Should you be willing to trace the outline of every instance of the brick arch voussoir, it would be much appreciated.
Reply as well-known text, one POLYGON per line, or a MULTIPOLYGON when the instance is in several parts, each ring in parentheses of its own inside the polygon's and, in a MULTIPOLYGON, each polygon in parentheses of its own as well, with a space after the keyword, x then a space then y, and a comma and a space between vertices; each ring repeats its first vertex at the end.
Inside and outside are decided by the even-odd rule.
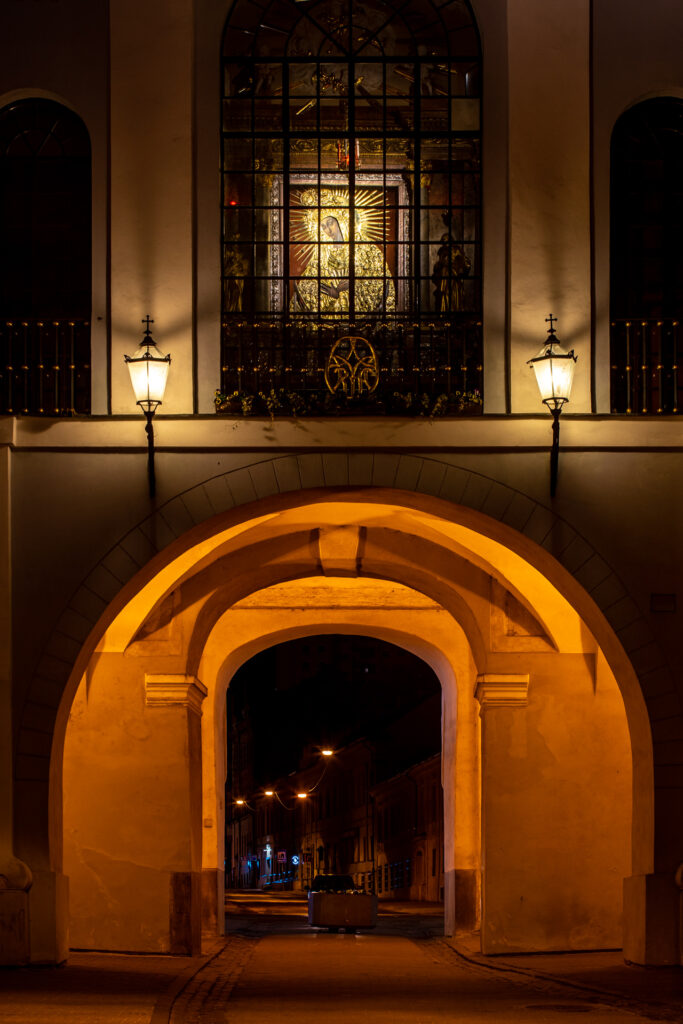
POLYGON ((675 692, 672 678, 648 623, 614 570, 566 520, 521 492, 477 472, 460 467, 447 457, 365 452, 318 452, 270 457, 266 455, 252 463, 211 478, 172 497, 124 536, 92 570, 69 602, 49 640, 30 685, 21 720, 17 753, 17 771, 48 778, 52 728, 64 689, 82 645, 111 601, 147 562, 184 533, 212 517, 268 497, 321 488, 379 487, 416 492, 470 508, 501 522, 546 549, 576 578, 600 608, 629 656, 648 704, 675 692))

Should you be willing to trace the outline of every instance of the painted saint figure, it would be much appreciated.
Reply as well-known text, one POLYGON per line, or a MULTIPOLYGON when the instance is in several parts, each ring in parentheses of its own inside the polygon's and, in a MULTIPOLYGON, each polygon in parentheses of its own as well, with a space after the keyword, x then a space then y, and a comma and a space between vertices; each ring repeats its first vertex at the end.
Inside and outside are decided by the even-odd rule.
POLYGON ((469 274, 471 267, 471 261, 448 232, 442 235, 440 240, 441 244, 437 252, 437 261, 434 267, 431 279, 434 284, 435 310, 440 313, 459 312, 464 309, 464 278, 469 274))
POLYGON ((243 298, 245 278, 249 271, 249 262, 246 257, 235 245, 226 249, 224 255, 224 312, 241 312, 243 308, 243 298))

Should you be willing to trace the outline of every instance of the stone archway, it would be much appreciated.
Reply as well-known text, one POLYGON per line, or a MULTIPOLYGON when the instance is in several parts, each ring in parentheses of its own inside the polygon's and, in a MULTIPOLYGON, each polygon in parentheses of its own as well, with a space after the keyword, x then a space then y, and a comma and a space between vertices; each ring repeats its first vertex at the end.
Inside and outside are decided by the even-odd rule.
POLYGON ((672 855, 667 833, 671 801, 665 778, 656 793, 659 810, 656 823, 651 729, 646 705, 656 721, 663 699, 669 718, 656 732, 665 746, 672 733, 669 727, 682 718, 668 667, 637 604, 603 556, 565 520, 521 492, 457 465, 457 458, 364 452, 252 456, 251 462, 226 474, 219 474, 174 497, 131 530, 95 566, 66 604, 27 688, 27 699, 18 716, 15 752, 15 833, 18 851, 34 873, 31 892, 32 960, 59 961, 66 955, 67 930, 60 925, 67 896, 60 872, 61 798, 61 751, 70 700, 101 632, 117 614, 133 588, 143 584, 195 538, 210 535, 210 521, 217 515, 236 522, 255 514, 255 502, 277 508, 326 493, 381 496, 387 489, 412 508, 439 508, 447 519, 465 517, 487 532, 500 524, 513 547, 520 547, 533 562, 539 556, 590 624, 613 666, 629 708, 636 772, 634 822, 638 850, 629 886, 633 917, 630 927, 630 960, 641 963, 670 962, 668 949, 677 943, 677 924, 672 918, 669 879, 672 855), (653 928, 662 927, 666 936, 662 944, 654 940, 653 928), (656 861, 654 846, 655 823, 658 837, 656 861))
MULTIPOLYGON (((526 556, 537 547, 523 540, 509 547, 500 542, 501 535, 510 543, 510 530, 497 530, 490 520, 448 506, 445 502, 422 501, 414 495, 360 489, 356 491, 328 491, 291 495, 292 500, 263 503, 251 507, 252 517, 225 516, 213 522, 213 530, 200 530, 170 551, 176 556, 175 568, 167 579, 161 579, 173 563, 161 558, 137 585, 128 589, 128 602, 116 602, 99 633, 98 659, 124 655, 140 626, 155 608, 159 611, 170 593, 185 586, 178 610, 179 620, 201 591, 196 578, 201 572, 210 583, 213 602, 207 600, 198 632, 207 636, 223 611, 260 586, 280 584, 322 572, 323 576, 348 578, 365 574, 370 578, 397 579, 389 569, 402 563, 401 536, 412 530, 413 546, 424 545, 410 568, 400 567, 405 584, 446 600, 448 614, 465 626, 480 667, 479 697, 487 707, 509 707, 511 699, 519 701, 520 681, 512 672, 489 671, 475 624, 468 621, 466 603, 458 600, 455 588, 449 598, 438 578, 447 554, 455 579, 458 560, 466 548, 472 565, 479 574, 499 560, 495 571, 524 602, 529 587, 545 588, 543 606, 551 621, 545 624, 557 643, 572 644, 570 633, 563 639, 562 608, 571 612, 572 605, 526 556), (326 526, 312 531, 311 524, 320 520, 326 507, 337 509, 326 526), (123 611, 137 602, 141 605, 126 626, 123 611), (250 575, 246 590, 233 583, 242 571, 250 575), (372 526, 351 525, 348 521, 362 507, 361 521, 372 526), (247 536, 251 530, 252 538, 259 535, 260 559, 254 559, 256 549, 247 536), (275 519, 289 516, 289 524, 284 531, 275 519), (160 585, 155 595, 145 591, 156 580, 160 585), (440 529, 441 552, 436 550, 435 538, 440 529), (225 567, 229 561, 232 577, 226 582, 225 567), (270 566, 265 576, 253 566, 270 566), (433 575, 431 590, 424 573, 433 575)), ((165 681, 186 687, 180 707, 189 708, 198 695, 191 696, 205 644, 193 641, 188 648, 184 672, 171 671, 165 681)), ((156 673, 154 681, 164 685, 164 673, 156 673)), ((537 562, 554 561, 542 551, 537 562)), ((648 855, 646 850, 639 849, 636 856, 648 855)), ((170 617, 168 605, 162 616, 170 617)))

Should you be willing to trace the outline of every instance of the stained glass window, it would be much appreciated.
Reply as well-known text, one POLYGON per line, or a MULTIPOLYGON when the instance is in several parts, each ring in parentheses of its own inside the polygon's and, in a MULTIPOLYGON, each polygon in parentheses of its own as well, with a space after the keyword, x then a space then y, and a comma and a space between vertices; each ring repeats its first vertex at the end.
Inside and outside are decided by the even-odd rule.
POLYGON ((223 277, 222 391, 224 395, 295 394, 303 403, 358 402, 372 394, 377 411, 422 411, 439 400, 443 410, 481 389, 480 92, 480 51, 476 27, 465 0, 369 0, 276 0, 272 3, 237 0, 227 22, 224 40, 222 114, 223 277))

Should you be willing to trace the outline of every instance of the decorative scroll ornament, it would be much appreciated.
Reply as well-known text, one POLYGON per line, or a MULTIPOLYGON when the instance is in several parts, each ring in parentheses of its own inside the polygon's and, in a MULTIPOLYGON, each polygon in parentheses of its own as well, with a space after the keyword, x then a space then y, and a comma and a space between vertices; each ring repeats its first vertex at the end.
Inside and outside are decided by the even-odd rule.
POLYGON ((325 366, 325 382, 330 392, 351 398, 373 394, 379 382, 379 362, 373 346, 367 339, 359 336, 344 336, 336 341, 332 347, 325 366))

